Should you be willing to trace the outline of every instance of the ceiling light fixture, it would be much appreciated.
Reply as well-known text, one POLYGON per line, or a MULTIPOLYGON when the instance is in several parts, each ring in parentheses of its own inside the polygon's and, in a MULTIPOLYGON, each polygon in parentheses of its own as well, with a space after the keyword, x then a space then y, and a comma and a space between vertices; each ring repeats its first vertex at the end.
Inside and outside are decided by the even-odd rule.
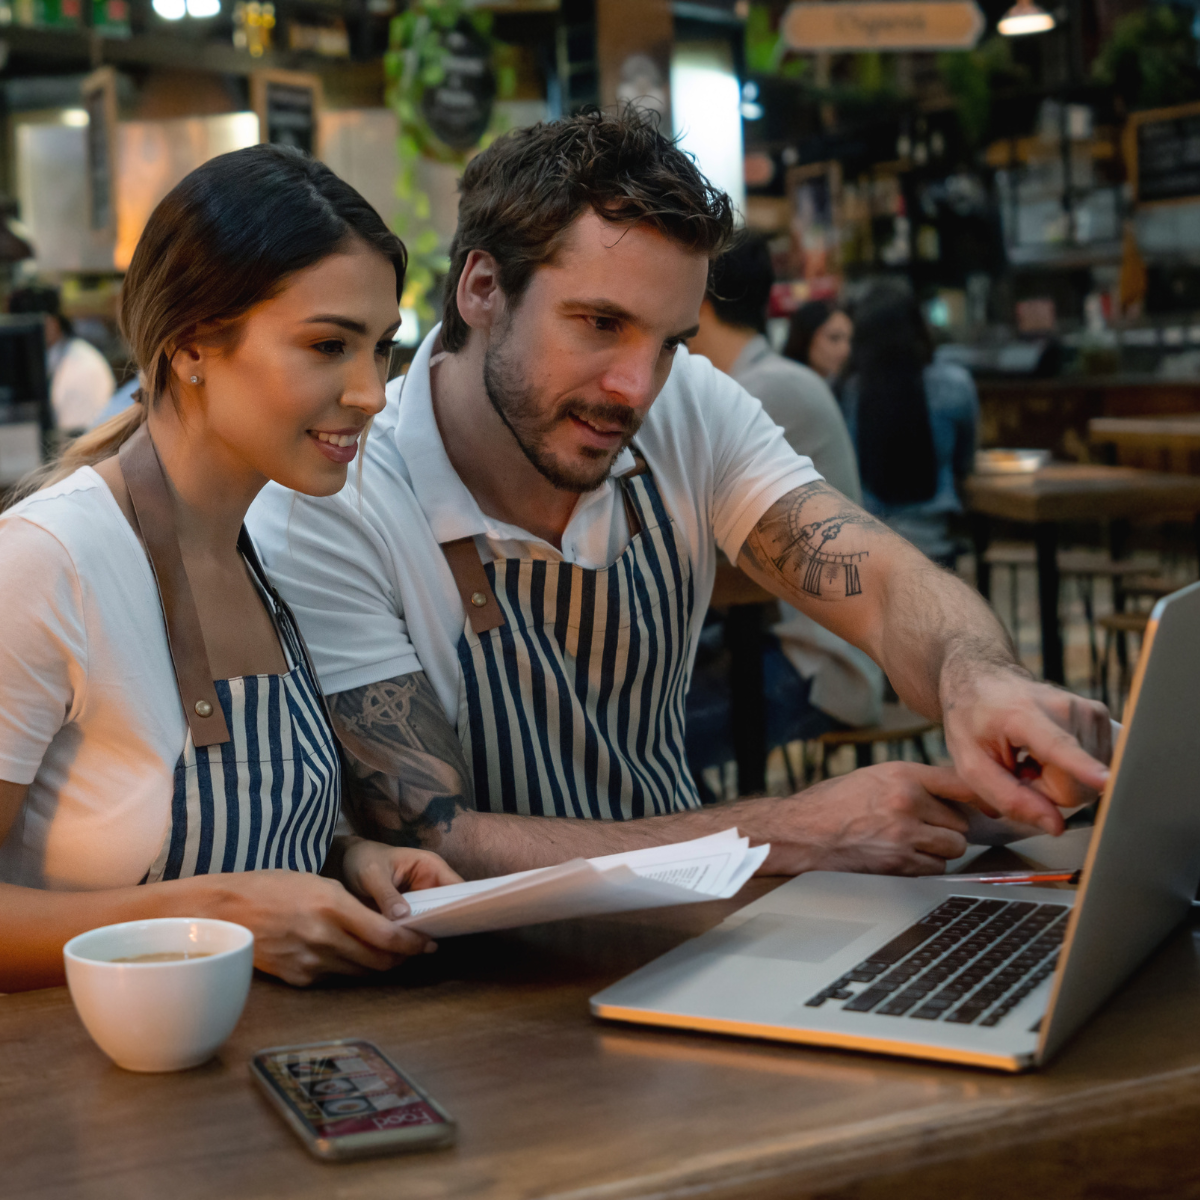
POLYGON ((1005 36, 1021 36, 1049 31, 1056 27, 1055 17, 1032 0, 1017 0, 998 22, 998 31, 1005 36))
POLYGON ((152 6, 156 14, 163 19, 171 21, 182 19, 186 14, 186 5, 185 0, 152 0, 152 6))

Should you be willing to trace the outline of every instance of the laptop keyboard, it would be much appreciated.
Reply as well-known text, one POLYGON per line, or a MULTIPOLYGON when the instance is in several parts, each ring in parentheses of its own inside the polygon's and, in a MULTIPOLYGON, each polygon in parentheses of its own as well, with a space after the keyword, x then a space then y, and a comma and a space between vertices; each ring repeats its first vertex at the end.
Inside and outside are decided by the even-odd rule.
POLYGON ((1069 911, 1069 906, 952 896, 852 970, 805 1002, 808 1007, 819 1007, 830 1001, 842 1001, 842 1011, 995 1026, 1055 969, 1069 911))

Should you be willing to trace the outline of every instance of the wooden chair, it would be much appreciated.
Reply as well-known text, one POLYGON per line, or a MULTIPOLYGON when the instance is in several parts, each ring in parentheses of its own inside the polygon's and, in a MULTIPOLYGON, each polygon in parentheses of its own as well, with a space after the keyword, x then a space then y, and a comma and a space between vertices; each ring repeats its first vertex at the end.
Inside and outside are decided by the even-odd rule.
MULTIPOLYGON (((1098 577, 1112 580, 1114 602, 1120 612, 1126 596, 1165 595, 1174 589, 1159 572, 1159 561, 1152 556, 1142 555, 1116 560, 1103 550, 1065 549, 1059 551, 1057 558, 1060 575, 1074 580, 1082 603, 1087 627, 1093 689, 1103 671, 1097 635, 1099 626, 1095 611, 1095 582, 1098 577)), ((1001 543, 989 547, 984 557, 990 565, 1009 568, 1010 631, 1016 645, 1020 645, 1018 590, 1018 571, 1022 566, 1036 567, 1036 552, 1032 543, 1001 543)), ((1124 642, 1118 649, 1123 668, 1126 660, 1124 642)))
POLYGON ((909 710, 902 703, 884 703, 880 724, 873 726, 828 732, 814 740, 820 752, 812 782, 816 782, 827 777, 827 765, 830 752, 847 745, 855 746, 857 767, 871 765, 874 760, 874 747, 881 743, 886 744, 888 760, 901 757, 904 742, 912 742, 921 761, 928 764, 930 759, 923 740, 924 735, 939 727, 936 723, 909 710))
POLYGON ((1098 625, 1104 630, 1105 637, 1104 656, 1100 681, 1101 697, 1105 704, 1109 705, 1109 669, 1113 648, 1119 646, 1124 652, 1118 654, 1118 687, 1116 699, 1121 710, 1127 697, 1131 681, 1130 658, 1127 647, 1129 635, 1136 635, 1140 641, 1144 635, 1151 615, 1145 612, 1118 612, 1099 617, 1098 625))

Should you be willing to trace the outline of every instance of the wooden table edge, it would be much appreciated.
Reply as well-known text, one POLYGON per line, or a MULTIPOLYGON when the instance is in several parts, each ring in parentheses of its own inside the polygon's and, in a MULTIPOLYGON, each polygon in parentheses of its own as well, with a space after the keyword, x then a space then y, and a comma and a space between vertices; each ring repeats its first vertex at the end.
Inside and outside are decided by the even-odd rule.
POLYGON ((1200 1077, 1200 1065, 1143 1078, 1103 1084, 1069 1093, 1054 1092, 1032 1101, 1026 1097, 964 1105, 957 1101, 838 1127, 812 1130, 788 1137, 698 1157, 668 1169, 608 1183, 544 1194, 543 1200, 693 1200, 700 1193, 708 1200, 754 1195, 769 1183, 786 1184, 789 1194, 799 1196, 813 1189, 823 1194, 855 1182, 948 1160, 969 1162, 971 1153, 961 1153, 965 1142, 982 1151, 1065 1138, 1109 1125, 1129 1122, 1131 1111, 1142 1121, 1179 1107, 1180 1084, 1193 1088, 1200 1077))

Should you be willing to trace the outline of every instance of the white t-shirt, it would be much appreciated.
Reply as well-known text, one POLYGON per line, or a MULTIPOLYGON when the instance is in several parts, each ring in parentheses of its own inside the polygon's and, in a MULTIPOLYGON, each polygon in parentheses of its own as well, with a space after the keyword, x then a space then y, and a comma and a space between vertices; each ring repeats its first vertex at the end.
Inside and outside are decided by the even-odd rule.
POLYGON ((175 680, 158 593, 148 559, 107 485, 93 469, 83 467, 65 480, 30 497, 0 517, 0 780, 31 785, 27 802, 0 848, 0 881, 34 887, 86 890, 137 884, 155 858, 168 828, 174 768, 187 739, 187 727, 175 680))
POLYGON ((48 349, 47 358, 51 376, 51 404, 59 430, 78 430, 90 428, 113 396, 116 387, 114 375, 104 356, 93 346, 82 338, 66 338, 48 349))
MULTIPOLYGON (((246 520, 270 574, 300 623, 327 695, 424 669, 452 722, 457 720, 460 668, 456 649, 465 621, 461 600, 439 544, 472 535, 483 558, 514 557, 569 561, 593 570, 610 566, 629 544, 629 530, 620 487, 613 478, 580 499, 563 535, 561 551, 526 531, 485 515, 449 462, 433 412, 429 365, 437 328, 423 342, 406 377, 389 385, 387 408, 375 421, 364 456, 361 495, 352 468, 347 486, 334 497, 311 498, 269 483, 252 507, 246 520)), ((734 561, 746 537, 772 503, 798 486, 821 478, 808 459, 794 453, 758 401, 707 361, 679 348, 669 377, 635 440, 688 547, 695 588, 690 647, 693 657, 714 581, 718 546, 734 561)), ((634 468, 633 455, 626 449, 614 463, 617 476, 634 468)))

